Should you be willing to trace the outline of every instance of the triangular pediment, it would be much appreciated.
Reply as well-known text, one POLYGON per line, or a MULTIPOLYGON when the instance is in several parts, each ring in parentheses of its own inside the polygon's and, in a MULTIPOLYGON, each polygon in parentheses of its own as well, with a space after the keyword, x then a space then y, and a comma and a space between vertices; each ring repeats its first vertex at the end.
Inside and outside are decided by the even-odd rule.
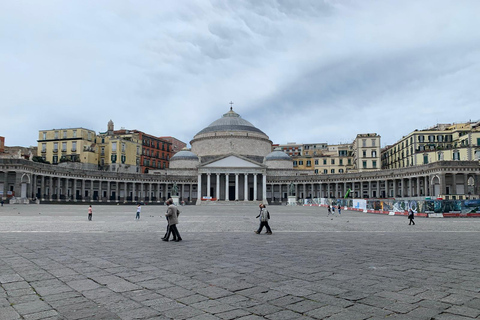
POLYGON ((256 163, 255 162, 245 158, 233 155, 230 155, 223 158, 216 160, 210 162, 200 167, 207 168, 262 168, 262 166, 256 163))

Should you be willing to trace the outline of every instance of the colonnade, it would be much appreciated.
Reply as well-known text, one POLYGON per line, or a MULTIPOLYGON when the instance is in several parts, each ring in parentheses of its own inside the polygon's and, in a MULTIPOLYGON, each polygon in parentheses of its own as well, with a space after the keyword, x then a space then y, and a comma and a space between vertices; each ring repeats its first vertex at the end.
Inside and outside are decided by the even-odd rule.
POLYGON ((208 172, 206 173, 199 173, 197 179, 197 190, 199 190, 199 200, 210 200, 233 201, 248 201, 267 200, 267 176, 265 173, 251 172, 208 172))

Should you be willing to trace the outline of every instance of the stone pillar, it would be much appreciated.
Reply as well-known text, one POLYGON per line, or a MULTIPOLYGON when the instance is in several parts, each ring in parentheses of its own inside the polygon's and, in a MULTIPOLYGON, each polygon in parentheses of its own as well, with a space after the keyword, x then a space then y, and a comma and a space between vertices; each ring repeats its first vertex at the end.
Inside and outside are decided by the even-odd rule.
POLYGON ((376 183, 377 189, 376 198, 381 198, 381 191, 380 184, 380 180, 377 180, 376 183))
POLYGON ((455 195, 457 194, 456 187, 456 173, 452 173, 452 183, 451 194, 455 195))
POLYGON ((73 186, 72 190, 73 188, 72 192, 73 194, 72 193, 73 201, 76 202, 77 200, 76 196, 77 184, 77 179, 73 179, 73 186))
POLYGON ((152 183, 149 183, 148 186, 149 186, 148 189, 149 190, 148 193, 149 191, 148 196, 149 202, 152 202, 153 196, 152 187, 152 183))
POLYGON ((216 175, 216 199, 219 200, 220 198, 220 175, 218 172, 216 175))
POLYGON ((330 183, 327 183, 327 197, 325 198, 330 198, 330 183))
POLYGON ((396 179, 393 179, 393 197, 396 198, 397 196, 397 186, 396 179))
POLYGON ((85 202, 85 188, 86 180, 84 179, 80 180, 82 181, 81 185, 81 189, 82 195, 81 193, 82 202, 85 202))
POLYGON ((254 190, 253 201, 256 201, 257 199, 257 175, 255 172, 254 177, 254 190))
POLYGON ((225 201, 229 201, 229 173, 225 173, 225 201))
POLYGON ((244 201, 248 201, 249 200, 248 197, 248 173, 245 173, 244 176, 244 201))
POLYGON ((238 186, 239 181, 238 178, 239 174, 237 173, 235 173, 235 200, 238 201, 239 197, 238 198, 239 184, 238 186))
POLYGON ((209 198, 211 197, 211 190, 210 192, 211 184, 211 173, 207 173, 207 191, 206 195, 208 199, 209 198))
POLYGON ((202 195, 202 174, 200 173, 198 174, 197 183, 197 204, 201 203, 202 195))
POLYGON ((93 179, 89 180, 91 181, 90 184, 91 182, 90 189, 90 199, 93 200, 94 190, 94 181, 93 179))
POLYGON ((132 182, 132 202, 135 202, 136 201, 135 197, 136 199, 136 193, 135 182, 132 182))
POLYGON ((57 201, 60 201, 61 189, 60 182, 61 184, 61 178, 57 176, 57 186, 56 191, 57 189, 56 193, 57 197, 57 201))
POLYGON ((360 184, 360 197, 358 198, 363 199, 364 197, 363 182, 361 179, 360 184))
MULTIPOLYGON (((40 197, 43 202, 45 199, 45 181, 46 177, 45 176, 41 176, 41 193, 40 197)), ((6 184, 6 181, 5 182, 6 184)))
POLYGON ((390 197, 389 192, 388 184, 388 180, 387 178, 384 182, 385 196, 385 198, 389 198, 390 197))
POLYGON ((261 175, 263 176, 262 191, 263 197, 262 195, 263 199, 263 202, 266 203, 267 201, 267 196, 266 179, 266 174, 261 175))

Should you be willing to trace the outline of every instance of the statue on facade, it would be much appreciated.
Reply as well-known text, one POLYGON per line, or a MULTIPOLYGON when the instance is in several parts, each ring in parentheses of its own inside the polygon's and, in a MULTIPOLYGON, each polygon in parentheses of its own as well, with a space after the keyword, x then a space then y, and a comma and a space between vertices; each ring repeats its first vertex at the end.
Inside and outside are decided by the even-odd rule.
POLYGON ((289 191, 289 196, 293 196, 295 192, 295 186, 293 182, 291 183, 290 184, 288 189, 289 191))

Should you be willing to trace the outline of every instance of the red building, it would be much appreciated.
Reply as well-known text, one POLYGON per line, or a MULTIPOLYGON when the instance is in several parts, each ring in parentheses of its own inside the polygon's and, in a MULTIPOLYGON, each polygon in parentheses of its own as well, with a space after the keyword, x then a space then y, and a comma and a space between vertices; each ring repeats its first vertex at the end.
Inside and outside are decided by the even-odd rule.
POLYGON ((180 151, 187 146, 187 144, 175 138, 170 136, 165 136, 167 137, 160 137, 160 138, 169 142, 172 144, 172 155, 180 151))
POLYGON ((0 153, 3 153, 5 150, 5 138, 0 136, 0 153))
MULTIPOLYGON (((151 170, 165 169, 169 167, 169 161, 172 155, 172 143, 162 138, 147 134, 141 131, 135 130, 130 130, 129 132, 137 133, 141 142, 142 148, 140 159, 140 169, 141 173, 147 173, 151 170)), ((113 133, 120 135, 127 130, 118 130, 113 133)))

